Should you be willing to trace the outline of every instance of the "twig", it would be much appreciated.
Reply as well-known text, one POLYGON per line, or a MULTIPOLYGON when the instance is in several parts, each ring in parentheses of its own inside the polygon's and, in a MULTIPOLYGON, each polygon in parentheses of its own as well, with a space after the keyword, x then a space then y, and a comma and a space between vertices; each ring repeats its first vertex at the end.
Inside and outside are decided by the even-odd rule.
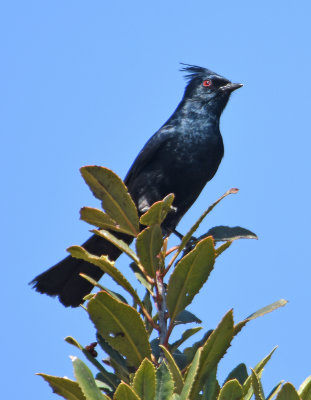
POLYGON ((141 304, 140 306, 139 304, 140 308, 145 316, 147 320, 153 328, 160 332, 160 326, 156 324, 151 316, 145 308, 141 304))
POLYGON ((165 288, 163 284, 162 276, 158 273, 157 272, 156 278, 157 296, 156 300, 157 304, 159 320, 159 325, 160 329, 159 334, 160 344, 164 344, 167 334, 167 329, 166 308, 166 297, 165 288))

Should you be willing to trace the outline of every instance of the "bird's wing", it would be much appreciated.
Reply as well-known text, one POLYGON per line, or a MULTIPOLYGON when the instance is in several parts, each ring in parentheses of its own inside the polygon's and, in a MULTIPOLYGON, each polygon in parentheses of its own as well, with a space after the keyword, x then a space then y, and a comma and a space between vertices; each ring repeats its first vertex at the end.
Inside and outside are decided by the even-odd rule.
POLYGON ((152 162, 155 156, 162 147, 163 149, 163 145, 167 142, 172 138, 174 129, 170 129, 167 125, 163 130, 163 128, 154 134, 145 145, 136 158, 129 170, 123 182, 129 187, 131 186, 131 183, 142 170, 151 162, 152 162))

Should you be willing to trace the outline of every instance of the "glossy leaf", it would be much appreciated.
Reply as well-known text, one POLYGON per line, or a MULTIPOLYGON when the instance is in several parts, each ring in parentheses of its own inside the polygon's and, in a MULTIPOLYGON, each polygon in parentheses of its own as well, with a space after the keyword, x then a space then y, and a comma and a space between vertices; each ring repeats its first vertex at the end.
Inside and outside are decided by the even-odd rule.
POLYGON ((116 400, 140 400, 140 399, 132 388, 128 385, 124 383, 121 383, 118 387, 114 395, 113 399, 116 400))
MULTIPOLYGON (((81 276, 88 281, 95 287, 99 288, 100 290, 105 291, 111 295, 111 296, 116 298, 118 300, 123 302, 127 304, 128 303, 126 299, 120 294, 116 292, 111 290, 104 286, 98 283, 97 281, 90 277, 82 273, 80 273, 80 277, 81 276)), ((89 300, 94 297, 94 295, 96 294, 92 293, 88 295, 87 295, 82 299, 86 300, 89 300)))
POLYGON ((202 327, 198 327, 196 328, 192 328, 187 330, 183 332, 181 338, 173 343, 171 346, 171 351, 174 352, 174 350, 181 346, 186 340, 202 329, 202 327))
POLYGON ((186 246, 187 244, 193 236, 195 232, 199 227, 205 218, 221 200, 231 194, 235 194, 239 191, 237 190, 239 189, 233 188, 229 190, 210 206, 204 212, 182 239, 180 246, 175 257, 177 257, 186 246))
MULTIPOLYGON (((241 227, 218 226, 211 228, 204 236, 204 237, 213 236, 214 240, 217 241, 232 241, 240 239, 258 239, 257 235, 249 230, 241 227)), ((199 238, 202 239, 202 237, 199 238)))
POLYGON ((143 270, 139 269, 136 263, 133 262, 129 264, 129 265, 134 274, 137 279, 149 292, 150 294, 154 293, 152 291, 152 287, 151 283, 149 283, 146 277, 142 271, 143 270))
POLYGON ((183 354, 186 356, 188 365, 190 363, 191 363, 198 348, 203 346, 206 342, 210 335, 212 334, 213 330, 210 330, 206 332, 200 340, 194 343, 189 347, 188 347, 183 350, 183 354))
POLYGON ((238 382, 243 385, 247 378, 248 378, 248 374, 246 365, 243 363, 241 363, 232 370, 227 377, 225 381, 226 382, 233 379, 237 379, 238 382))
POLYGON ((77 382, 71 380, 67 378, 63 378, 40 373, 36 374, 40 376, 50 385, 51 389, 52 387, 53 392, 59 395, 68 400, 87 400, 77 382))
MULTIPOLYGON (((272 356, 277 347, 275 347, 269 354, 256 365, 253 369, 260 378, 263 370, 263 369, 272 356)), ((251 381, 251 374, 246 380, 243 385, 244 396, 244 400, 250 400, 253 394, 253 391, 251 381)))
POLYGON ((128 244, 123 241, 123 240, 119 239, 107 230, 98 230, 94 229, 96 230, 91 230, 91 232, 107 240, 113 244, 119 249, 133 259, 133 261, 139 264, 139 260, 137 256, 134 251, 130 248, 128 244))
POLYGON ((199 348, 197 351, 195 356, 193 360, 187 373, 186 379, 185 380, 183 389, 180 395, 180 400, 187 400, 190 398, 190 394, 193 386, 195 383, 196 376, 198 372, 200 363, 200 359, 202 354, 202 348, 199 348))
POLYGON ((212 238, 207 238, 197 244, 194 250, 180 260, 176 266, 169 280, 167 291, 167 306, 171 320, 175 320, 176 316, 190 304, 195 296, 203 286, 213 268, 215 259, 215 252, 212 238))
POLYGON ((81 174, 93 193, 95 197, 102 201, 102 207, 111 218, 116 221, 119 226, 123 229, 131 231, 135 235, 139 233, 139 221, 137 209, 122 180, 113 172, 107 168, 96 166, 85 166, 80 169, 81 174))
POLYGON ((150 293, 147 289, 145 295, 143 299, 143 303, 145 307, 145 308, 150 315, 152 314, 153 308, 152 303, 150 297, 150 293))
POLYGON ((301 385, 298 392, 302 400, 311 400, 311 376, 305 379, 305 380, 301 385))
POLYGON ((163 352, 174 381, 175 390, 178 394, 182 392, 183 386, 183 378, 180 370, 176 363, 174 358, 173 356, 165 346, 160 345, 160 349, 161 348, 163 352))
POLYGON ((112 277, 115 282, 124 288, 127 292, 131 294, 135 301, 139 304, 141 304, 141 301, 135 290, 119 270, 114 266, 114 262, 110 261, 107 256, 103 255, 104 256, 96 256, 86 251, 83 247, 79 246, 73 246, 67 249, 67 250, 73 257, 87 261, 99 267, 103 271, 112 277))
POLYGON ((138 367, 144 358, 151 358, 151 351, 146 330, 138 312, 130 306, 118 301, 105 292, 100 292, 91 300, 90 300, 87 307, 90 317, 99 333, 107 343, 127 358, 128 362, 131 366, 138 367))
POLYGON ((220 391, 220 387, 216 377, 217 371, 217 367, 215 367, 211 372, 208 377, 208 378, 205 382, 203 387, 203 391, 202 400, 216 400, 220 391))
POLYGON ((296 390, 292 384, 287 382, 283 385, 276 398, 276 400, 300 400, 299 394, 298 394, 296 390))
POLYGON ((156 382, 156 372, 155 368, 152 363, 148 359, 144 359, 139 368, 136 372, 134 378, 132 386, 134 390, 141 400, 154 400, 155 396, 156 382))
POLYGON ((216 258, 220 255, 231 246, 233 242, 228 241, 219 246, 215 249, 216 253, 216 258))
POLYGON ((124 380, 126 376, 128 376, 129 372, 127 366, 126 361, 122 355, 116 350, 110 346, 108 342, 104 340, 104 338, 97 332, 96 338, 98 343, 102 349, 110 358, 110 362, 111 362, 115 365, 117 365, 117 369, 118 371, 122 371, 121 374, 120 378, 124 380))
POLYGON ((159 346, 160 342, 158 337, 154 338, 156 339, 151 340, 150 344, 152 351, 152 353, 156 359, 160 359, 159 358, 161 354, 161 350, 159 346))
POLYGON ((208 338, 205 344, 203 345, 199 368, 196 380, 192 390, 192 396, 195 398, 212 372, 226 352, 229 347, 231 342, 233 338, 233 314, 231 309, 224 317, 220 323, 217 327, 211 334, 208 338))
POLYGON ((287 304, 286 300, 281 299, 281 300, 275 302, 267 306, 262 308, 249 316, 244 320, 236 324, 234 328, 234 335, 237 335, 246 324, 251 320, 255 319, 273 311, 287 304))
MULTIPOLYGON (((103 392, 111 394, 113 393, 110 390, 109 384, 108 386, 103 379, 102 375, 101 373, 97 373, 95 377, 95 382, 97 387, 103 392)), ((106 398, 110 400, 110 398, 108 397, 106 398)))
POLYGON ((156 393, 155 400, 168 400, 172 398, 174 387, 174 383, 170 372, 165 362, 162 362, 156 372, 157 383, 156 386, 156 393))
POLYGON ((287 303, 287 301, 283 299, 280 300, 275 302, 267 306, 260 309, 246 318, 248 320, 256 319, 257 318, 273 311, 277 309, 286 305, 287 303))
POLYGON ((178 366, 180 370, 184 370, 188 365, 189 364, 187 358, 180 350, 176 349, 172 354, 174 358, 176 363, 178 366))
POLYGON ((158 269, 159 263, 158 255, 160 251, 163 244, 163 238, 162 231, 160 225, 157 224, 145 229, 137 236, 136 243, 136 249, 140 262, 144 269, 147 274, 154 279, 156 270, 158 269))
POLYGON ((174 198, 174 194, 169 194, 161 201, 155 202, 149 209, 149 210, 140 217, 140 223, 143 225, 150 226, 157 225, 155 224, 161 225, 161 224, 166 217, 169 212, 175 212, 173 211, 172 210, 172 205, 174 198))
POLYGON ((101 229, 105 229, 110 231, 114 231, 124 233, 132 236, 136 236, 133 231, 125 227, 121 227, 118 223, 107 214, 101 210, 96 208, 88 207, 83 207, 80 211, 80 219, 90 224, 101 229))
POLYGON ((97 386, 94 378, 92 373, 88 367, 80 360, 76 357, 71 357, 73 364, 74 370, 74 374, 81 389, 85 396, 87 400, 101 400, 108 398, 104 395, 102 393, 97 386))
MULTIPOLYGON (((277 395, 281 388, 283 383, 285 382, 283 380, 279 382, 271 391, 267 397, 266 400, 271 400, 277 395)), ((310 400, 310 398, 308 399, 309 400, 310 400)), ((306 399, 302 399, 305 400, 306 400, 306 399)))
POLYGON ((241 400, 243 397, 243 388, 236 378, 225 383, 223 387, 221 389, 218 398, 218 400, 241 400))
POLYGON ((75 339, 69 336, 65 338, 66 342, 76 347, 81 350, 84 355, 100 372, 102 376, 104 381, 108 387, 110 391, 112 391, 118 386, 119 382, 118 378, 113 374, 107 371, 104 367, 96 358, 92 356, 90 352, 84 347, 75 339))
POLYGON ((194 323, 202 323, 202 321, 192 313, 187 310, 184 310, 180 312, 175 319, 175 325, 181 324, 194 323))
POLYGON ((255 395, 255 400, 265 400, 265 397, 263 391, 261 382, 259 377, 254 370, 251 370, 251 381, 253 389, 254 397, 255 395))

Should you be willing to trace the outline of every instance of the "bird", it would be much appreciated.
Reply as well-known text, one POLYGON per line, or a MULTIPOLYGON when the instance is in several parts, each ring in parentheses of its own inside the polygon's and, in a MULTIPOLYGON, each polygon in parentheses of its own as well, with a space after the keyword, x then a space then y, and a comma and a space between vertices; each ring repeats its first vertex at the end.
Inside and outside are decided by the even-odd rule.
MULTIPOLYGON (((220 75, 206 68, 182 63, 181 71, 185 74, 187 82, 183 96, 176 109, 168 120, 162 126, 147 142, 137 156, 125 177, 124 182, 137 208, 140 215, 147 211, 154 202, 161 200, 170 193, 174 193, 175 197, 173 205, 174 211, 169 213, 162 225, 163 235, 168 235, 174 231, 181 219, 198 197, 208 181, 214 177, 224 155, 224 147, 219 125, 221 115, 228 102, 232 92, 244 85, 240 83, 234 83, 220 75)), ((61 303, 67 307, 76 307, 83 303, 83 298, 92 291, 93 285, 78 274, 83 273, 98 281, 104 273, 98 267, 83 260, 69 256, 52 267, 34 278, 30 283, 37 292, 58 297, 61 303)), ((89 252, 98 256, 107 255, 111 261, 115 261, 120 255, 121 251, 108 241, 94 234, 82 246, 89 252)), ((133 238, 123 233, 113 233, 129 245, 133 238)))

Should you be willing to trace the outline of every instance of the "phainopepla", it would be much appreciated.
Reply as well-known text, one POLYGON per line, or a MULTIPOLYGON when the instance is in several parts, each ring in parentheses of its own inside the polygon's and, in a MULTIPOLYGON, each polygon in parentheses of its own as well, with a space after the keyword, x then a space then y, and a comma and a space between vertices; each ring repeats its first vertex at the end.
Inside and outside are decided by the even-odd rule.
MULTIPOLYGON (((173 231, 181 219, 197 198, 207 182, 212 179, 218 168, 224 153, 223 143, 219 128, 220 116, 226 105, 232 92, 243 85, 238 83, 232 83, 225 78, 207 69, 191 65, 183 64, 188 82, 182 99, 174 113, 169 119, 148 141, 138 155, 130 169, 124 181, 140 213, 145 212, 154 202, 162 199, 169 193, 175 193, 175 199, 173 204, 175 211, 170 213, 163 224, 163 231, 166 235, 173 231)), ((69 256, 57 264, 36 277, 31 283, 38 292, 58 297, 63 305, 75 307, 83 302, 83 297, 91 291, 93 286, 78 274, 83 273, 98 281, 103 274, 99 268, 87 262, 69 256)), ((110 260, 116 260, 121 252, 109 242, 98 236, 94 235, 82 245, 85 249, 96 255, 107 254, 110 260)), ((126 235, 113 233, 128 243, 132 242, 132 238, 126 235)))

